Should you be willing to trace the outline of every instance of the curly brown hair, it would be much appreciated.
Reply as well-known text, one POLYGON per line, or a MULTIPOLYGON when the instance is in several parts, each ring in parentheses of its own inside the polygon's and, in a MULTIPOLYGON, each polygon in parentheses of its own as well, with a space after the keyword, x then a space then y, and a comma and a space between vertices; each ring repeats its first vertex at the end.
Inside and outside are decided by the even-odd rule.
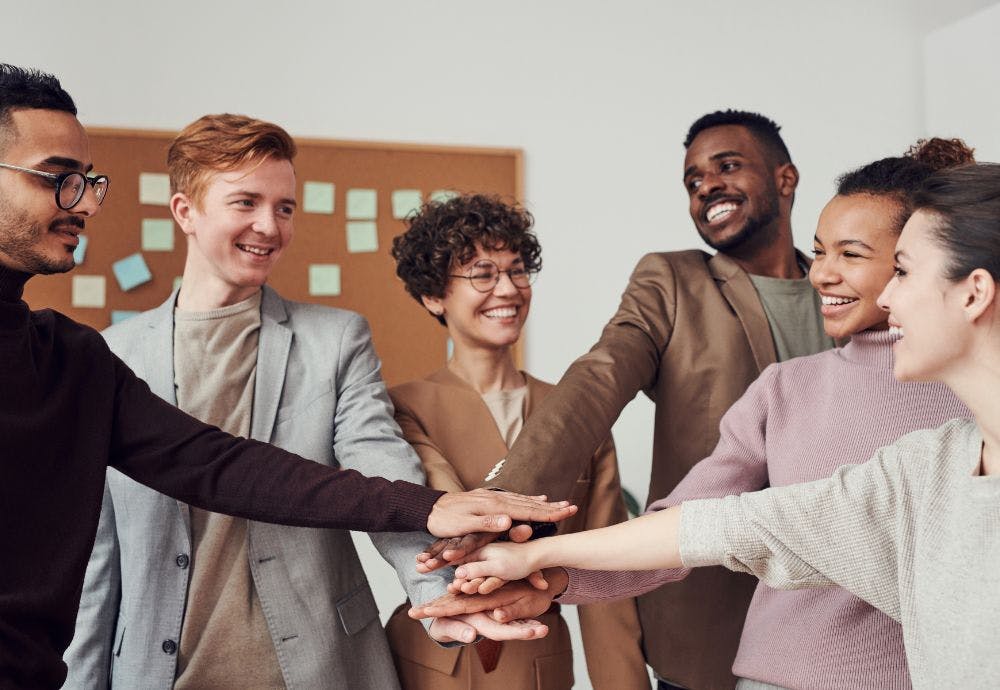
MULTIPOLYGON (((520 255, 528 272, 538 272, 541 268, 541 248, 532 229, 534 219, 530 212, 514 202, 507 202, 497 195, 463 194, 444 201, 429 201, 407 219, 408 230, 393 239, 391 254, 397 263, 396 274, 402 279, 409 294, 422 305, 422 297, 443 297, 452 269, 471 260, 479 247, 490 251, 509 250, 520 255)), ((443 316, 435 316, 441 324, 446 324, 443 316)))

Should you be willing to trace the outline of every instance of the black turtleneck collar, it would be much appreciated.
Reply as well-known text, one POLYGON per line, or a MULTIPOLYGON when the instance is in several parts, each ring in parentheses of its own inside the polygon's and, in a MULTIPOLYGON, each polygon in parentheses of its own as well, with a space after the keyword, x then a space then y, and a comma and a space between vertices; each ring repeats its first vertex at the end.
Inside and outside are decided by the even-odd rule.
POLYGON ((28 279, 32 278, 32 274, 14 270, 0 264, 0 301, 7 302, 20 302, 22 298, 24 286, 28 279))

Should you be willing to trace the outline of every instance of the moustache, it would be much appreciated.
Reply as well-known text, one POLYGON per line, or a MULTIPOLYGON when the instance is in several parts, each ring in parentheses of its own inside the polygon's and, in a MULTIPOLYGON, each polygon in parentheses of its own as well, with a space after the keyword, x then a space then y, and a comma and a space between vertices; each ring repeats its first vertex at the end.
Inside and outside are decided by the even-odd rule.
POLYGON ((720 192, 714 192, 708 196, 702 201, 701 206, 704 209, 720 201, 727 200, 737 201, 741 202, 745 200, 745 196, 741 195, 734 195, 730 193, 720 192))
POLYGON ((66 216, 68 217, 58 219, 52 222, 49 227, 49 231, 58 231, 61 227, 72 226, 81 230, 85 229, 85 223, 84 219, 76 216, 66 216))

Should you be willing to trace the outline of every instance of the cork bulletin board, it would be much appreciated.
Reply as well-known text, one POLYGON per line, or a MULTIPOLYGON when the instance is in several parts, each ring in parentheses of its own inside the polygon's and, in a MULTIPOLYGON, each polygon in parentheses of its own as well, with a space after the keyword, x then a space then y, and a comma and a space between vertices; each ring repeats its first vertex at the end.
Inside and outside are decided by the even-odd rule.
MULTIPOLYGON (((446 362, 447 332, 408 295, 395 275, 390 250, 392 238, 404 230, 403 217, 416 201, 458 192, 486 192, 517 200, 523 198, 521 150, 326 140, 296 138, 298 153, 295 161, 298 200, 294 236, 268 281, 285 298, 354 310, 364 315, 371 324, 375 346, 383 362, 383 375, 389 385, 423 376, 446 362)), ((27 284, 24 298, 35 309, 51 307, 100 330, 116 320, 162 304, 183 272, 186 240, 163 203, 166 150, 176 133, 88 128, 95 172, 111 177, 111 186, 101 214, 87 222, 85 251, 78 253, 78 266, 68 274, 36 277, 27 284)))

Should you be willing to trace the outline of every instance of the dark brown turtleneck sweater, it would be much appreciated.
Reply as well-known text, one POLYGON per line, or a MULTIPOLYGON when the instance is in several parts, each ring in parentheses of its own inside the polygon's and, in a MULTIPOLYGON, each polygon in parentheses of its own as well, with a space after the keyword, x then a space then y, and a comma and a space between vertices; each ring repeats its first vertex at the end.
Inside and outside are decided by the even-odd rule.
POLYGON ((29 275, 0 267, 0 558, 0 688, 59 688, 66 674, 61 656, 71 639, 85 571, 99 517, 106 465, 110 465, 149 487, 195 506, 255 520, 301 526, 378 531, 424 530, 431 508, 442 492, 411 484, 365 477, 353 471, 334 470, 262 443, 236 438, 203 424, 158 398, 111 352, 97 332, 51 310, 32 312, 20 298, 29 275))

